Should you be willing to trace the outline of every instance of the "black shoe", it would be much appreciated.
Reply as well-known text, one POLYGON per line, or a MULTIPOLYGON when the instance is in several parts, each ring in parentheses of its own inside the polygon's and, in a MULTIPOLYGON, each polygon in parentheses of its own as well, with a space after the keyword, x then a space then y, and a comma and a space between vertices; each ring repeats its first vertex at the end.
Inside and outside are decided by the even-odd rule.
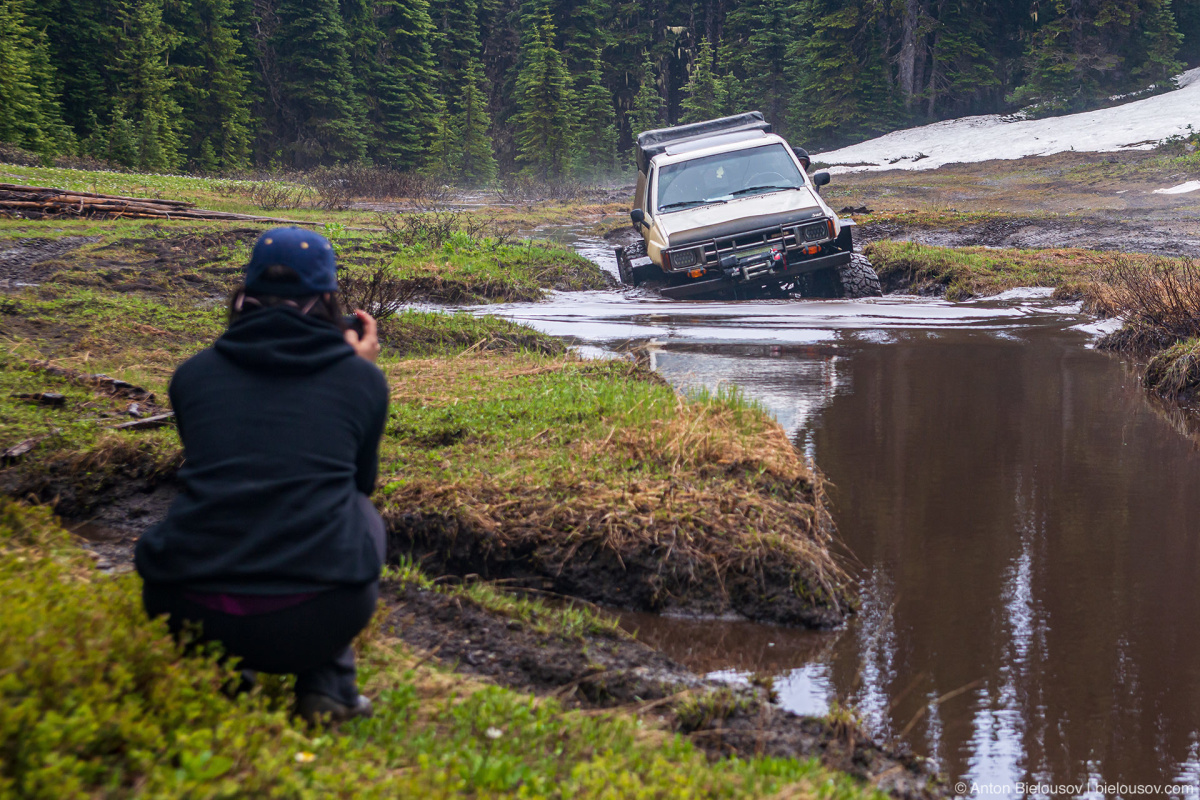
POLYGON ((255 670, 244 669, 239 672, 239 679, 236 685, 228 684, 221 689, 229 699, 233 700, 241 695, 252 691, 258 685, 258 674, 255 670))
POLYGON ((354 705, 345 705, 326 695, 315 693, 308 693, 298 699, 296 713, 310 725, 325 724, 336 724, 357 718, 368 718, 374 715, 371 700, 363 695, 359 695, 354 705))

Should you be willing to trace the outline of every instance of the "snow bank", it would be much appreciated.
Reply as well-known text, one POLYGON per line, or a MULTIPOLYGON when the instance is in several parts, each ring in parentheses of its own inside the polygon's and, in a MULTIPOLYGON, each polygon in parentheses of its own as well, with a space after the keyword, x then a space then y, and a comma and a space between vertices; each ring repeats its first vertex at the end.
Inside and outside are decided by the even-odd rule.
POLYGON ((1021 120, 1011 116, 991 115, 967 117, 900 131, 841 149, 812 155, 812 161, 832 165, 831 172, 897 169, 934 169, 946 164, 1047 155, 1070 150, 1100 152, 1150 148, 1167 137, 1187 134, 1189 127, 1200 131, 1200 68, 1189 70, 1177 78, 1177 90, 1111 108, 1037 120, 1021 120))
POLYGON ((1154 190, 1154 194, 1164 194, 1171 195, 1189 193, 1195 191, 1200 190, 1200 181, 1190 181, 1173 187, 1154 190))

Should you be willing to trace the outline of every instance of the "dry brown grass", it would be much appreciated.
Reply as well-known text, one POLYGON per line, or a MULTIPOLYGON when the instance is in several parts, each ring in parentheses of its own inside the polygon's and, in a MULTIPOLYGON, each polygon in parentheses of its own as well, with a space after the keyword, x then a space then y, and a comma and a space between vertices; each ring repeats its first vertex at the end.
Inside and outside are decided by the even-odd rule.
POLYGON ((1172 399, 1191 399, 1200 387, 1200 339, 1189 339, 1174 345, 1153 356, 1147 365, 1144 381, 1145 385, 1161 397, 1172 399))
POLYGON ((411 427, 387 462, 396 480, 386 490, 388 517, 401 539, 434 556, 448 571, 543 578, 556 583, 561 591, 594 600, 650 609, 676 608, 720 614, 733 610, 763 619, 828 624, 846 612, 848 578, 831 554, 832 532, 821 477, 802 459, 780 427, 763 412, 733 398, 684 399, 634 365, 597 365, 567 359, 491 358, 465 357, 453 363, 410 361, 392 368, 393 399, 422 407, 444 423, 444 427, 411 427), (613 379, 633 382, 608 411, 565 414, 590 387, 610 387, 613 379), (492 428, 473 415, 487 415, 493 406, 503 408, 502 420, 520 419, 523 429, 492 428), (541 404, 535 399, 581 383, 583 388, 541 404))
POLYGON ((1119 257, 1108 268, 1101 272, 1098 283, 1092 291, 1092 308, 1109 316, 1122 316, 1126 321, 1125 327, 1101 343, 1104 348, 1148 355, 1180 342, 1200 335, 1200 267, 1191 259, 1174 260, 1160 259, 1135 260, 1119 257))

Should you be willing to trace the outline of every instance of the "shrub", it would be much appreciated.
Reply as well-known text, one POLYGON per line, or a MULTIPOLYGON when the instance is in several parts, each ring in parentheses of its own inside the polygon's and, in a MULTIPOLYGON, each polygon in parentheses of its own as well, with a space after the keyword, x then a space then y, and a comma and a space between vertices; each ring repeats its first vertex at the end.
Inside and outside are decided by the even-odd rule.
POLYGON ((1200 335, 1200 267, 1191 259, 1179 260, 1155 259, 1144 263, 1118 258, 1102 275, 1101 304, 1121 315, 1126 321, 1126 327, 1103 343, 1108 348, 1148 353, 1200 335))

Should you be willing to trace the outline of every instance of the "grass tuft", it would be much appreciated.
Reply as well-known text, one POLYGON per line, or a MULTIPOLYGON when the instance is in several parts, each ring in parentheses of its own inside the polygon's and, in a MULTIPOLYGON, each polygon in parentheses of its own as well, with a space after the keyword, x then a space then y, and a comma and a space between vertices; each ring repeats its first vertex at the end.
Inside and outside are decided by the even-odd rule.
POLYGON ((1160 396, 1172 399, 1183 398, 1190 399, 1195 397, 1200 387, 1200 339, 1192 338, 1175 344, 1162 351, 1155 354, 1147 364, 1144 381, 1146 387, 1160 396))
POLYGON ((762 410, 734 396, 700 396, 688 401, 638 367, 624 362, 589 362, 524 355, 501 358, 470 355, 450 361, 408 359, 388 366, 395 404, 384 453, 387 481, 382 494, 387 517, 401 542, 438 555, 439 567, 461 574, 491 569, 510 576, 537 575, 556 581, 560 591, 593 600, 651 609, 682 607, 721 613, 734 607, 759 618, 796 621, 809 612, 837 617, 846 611, 846 576, 828 553, 831 535, 820 476, 804 462, 776 423, 762 410))

